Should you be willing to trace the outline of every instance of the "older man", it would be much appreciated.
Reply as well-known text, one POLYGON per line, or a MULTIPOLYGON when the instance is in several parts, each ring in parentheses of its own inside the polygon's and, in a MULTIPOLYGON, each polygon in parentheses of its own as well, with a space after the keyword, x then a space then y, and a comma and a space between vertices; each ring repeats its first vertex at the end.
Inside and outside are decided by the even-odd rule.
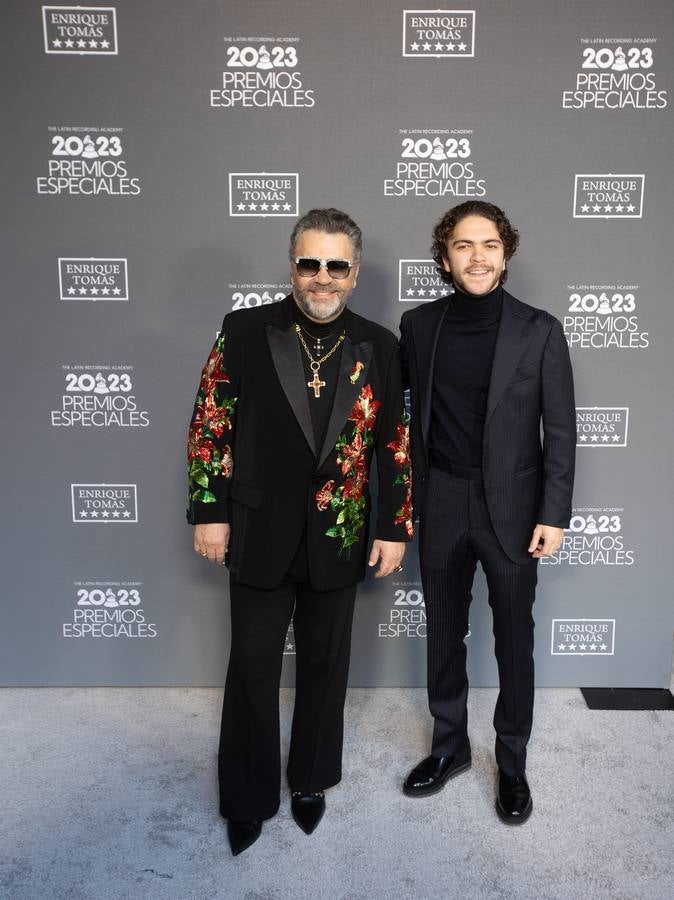
POLYGON ((296 696, 287 773, 294 819, 307 834, 314 830, 325 810, 324 790, 341 781, 343 718, 356 583, 364 577, 368 560, 379 578, 399 569, 405 545, 412 535, 408 439, 397 341, 390 332, 352 312, 347 305, 358 276, 362 244, 361 231, 349 216, 335 209, 314 209, 298 220, 290 239, 291 294, 280 303, 229 314, 204 369, 190 429, 190 520, 194 525, 194 550, 206 559, 230 567, 232 644, 223 707, 219 758, 220 810, 226 819, 232 853, 242 852, 259 837, 263 822, 279 809, 280 779, 278 691, 286 630, 293 619, 296 645, 296 696), (373 452, 377 455, 378 498, 371 551, 367 554, 370 505, 368 482, 373 452))

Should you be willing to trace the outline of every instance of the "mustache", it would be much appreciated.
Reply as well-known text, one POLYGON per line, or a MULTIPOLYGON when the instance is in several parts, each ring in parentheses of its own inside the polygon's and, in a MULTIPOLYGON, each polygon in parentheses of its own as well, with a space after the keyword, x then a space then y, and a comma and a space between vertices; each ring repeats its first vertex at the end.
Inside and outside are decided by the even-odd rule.
POLYGON ((340 292, 341 290, 338 285, 332 283, 328 285, 323 284, 311 283, 307 289, 315 293, 329 293, 340 292))

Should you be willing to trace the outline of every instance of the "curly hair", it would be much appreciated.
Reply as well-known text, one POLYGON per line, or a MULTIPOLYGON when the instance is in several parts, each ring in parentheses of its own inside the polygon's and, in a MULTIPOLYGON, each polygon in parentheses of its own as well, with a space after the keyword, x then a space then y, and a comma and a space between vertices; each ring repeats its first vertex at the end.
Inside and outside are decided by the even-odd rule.
MULTIPOLYGON (((478 200, 470 200, 455 206, 448 210, 435 226, 433 230, 433 240, 431 248, 432 257, 438 266, 437 270, 442 280, 449 284, 452 284, 452 275, 443 268, 443 259, 447 254, 447 242, 457 224, 463 219, 469 216, 476 215, 491 220, 496 226, 500 237, 503 242, 506 262, 516 253, 519 243, 519 232, 511 224, 504 212, 494 204, 478 200)), ((501 275, 501 284, 507 279, 507 269, 501 275)))

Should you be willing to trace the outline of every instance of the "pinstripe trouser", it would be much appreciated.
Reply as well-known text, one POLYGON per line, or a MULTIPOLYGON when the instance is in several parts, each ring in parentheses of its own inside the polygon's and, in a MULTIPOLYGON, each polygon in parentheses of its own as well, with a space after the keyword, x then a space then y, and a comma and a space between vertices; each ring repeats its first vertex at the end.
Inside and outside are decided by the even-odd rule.
POLYGON ((479 560, 485 573, 488 585, 500 689, 494 715, 496 735, 496 758, 499 768, 511 775, 524 773, 526 763, 526 746, 531 733, 534 695, 534 623, 532 612, 537 580, 537 559, 519 565, 508 558, 493 531, 486 505, 479 470, 465 470, 463 478, 431 467, 426 506, 421 524, 420 560, 427 619, 427 654, 429 707, 434 719, 432 756, 452 756, 467 740, 467 707, 468 681, 466 667, 467 650, 464 639, 469 627, 469 611, 474 574, 479 560))

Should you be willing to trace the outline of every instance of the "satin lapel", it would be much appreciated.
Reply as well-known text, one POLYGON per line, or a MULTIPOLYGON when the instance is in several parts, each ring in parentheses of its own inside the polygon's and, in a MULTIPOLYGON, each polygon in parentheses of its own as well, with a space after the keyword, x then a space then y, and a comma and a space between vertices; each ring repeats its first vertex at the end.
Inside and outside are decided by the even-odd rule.
POLYGON ((531 324, 512 310, 507 293, 504 297, 502 312, 496 342, 488 395, 485 424, 489 419, 500 399, 510 378, 531 338, 533 329, 531 324))
POLYGON ((338 438, 344 429, 347 418, 353 407, 362 388, 367 382, 367 378, 372 358, 373 346, 371 341, 353 342, 347 336, 342 349, 341 361, 335 397, 329 422, 319 461, 319 469, 333 449, 338 438), (350 376, 357 362, 363 363, 363 367, 354 385, 351 381, 350 376))
POLYGON ((421 404, 420 415, 424 445, 428 447, 428 438, 430 427, 433 376, 434 364, 440 330, 451 299, 450 297, 443 305, 439 303, 429 311, 429 315, 422 315, 413 324, 415 357, 417 362, 419 382, 419 395, 421 404))
POLYGON ((269 323, 266 327, 267 338, 276 371, 285 394, 313 454, 317 455, 309 405, 308 390, 305 383, 304 370, 300 346, 293 328, 289 327, 284 330, 269 323))

